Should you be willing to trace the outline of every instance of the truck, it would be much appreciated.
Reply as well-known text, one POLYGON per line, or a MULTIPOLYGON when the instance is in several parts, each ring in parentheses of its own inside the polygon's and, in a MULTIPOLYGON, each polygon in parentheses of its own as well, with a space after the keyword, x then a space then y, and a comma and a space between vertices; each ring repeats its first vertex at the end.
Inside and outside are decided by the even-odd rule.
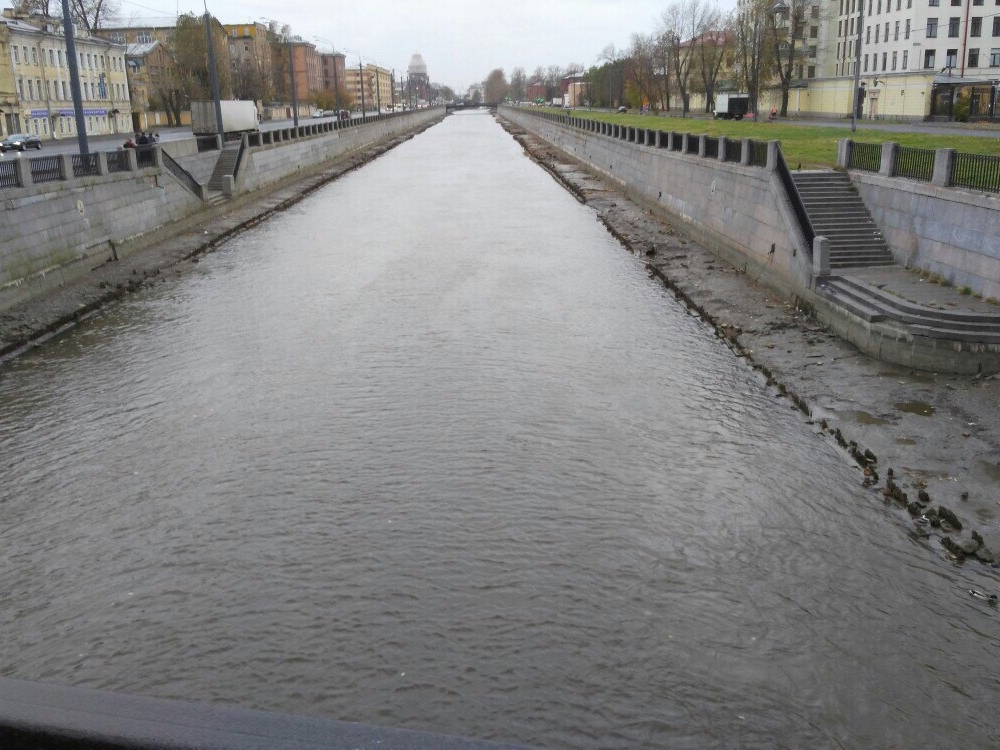
POLYGON ((721 93, 716 95, 714 118, 719 119, 730 119, 741 120, 748 112, 750 108, 750 99, 749 94, 731 93, 721 93))
MULTIPOLYGON (((259 131, 259 120, 256 105, 253 101, 229 100, 221 100, 221 106, 223 130, 223 135, 259 131)), ((195 135, 213 135, 218 134, 218 130, 215 106, 215 102, 211 100, 194 100, 190 102, 192 130, 195 135)))
POLYGON ((556 107, 561 107, 563 103, 563 97, 554 97, 551 101, 551 106, 556 107))

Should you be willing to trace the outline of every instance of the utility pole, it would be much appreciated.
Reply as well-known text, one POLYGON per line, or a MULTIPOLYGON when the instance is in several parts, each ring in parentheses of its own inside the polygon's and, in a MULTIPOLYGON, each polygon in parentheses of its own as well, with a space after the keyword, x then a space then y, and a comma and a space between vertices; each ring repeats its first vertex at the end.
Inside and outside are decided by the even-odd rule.
POLYGON ((69 8, 69 0, 62 0, 62 6, 65 38, 70 76, 70 86, 73 103, 78 142, 81 155, 88 155, 89 151, 80 84, 78 60, 75 44, 75 39, 72 19, 69 8))
POLYGON ((207 3, 206 1, 204 18, 206 31, 210 80, 211 90, 214 102, 217 125, 217 131, 220 137, 224 137, 224 129, 218 78, 217 72, 215 51, 211 29, 211 17, 207 10, 207 3))
POLYGON ((337 112, 337 120, 339 123, 340 117, 340 111, 341 109, 339 95, 339 85, 337 67, 337 57, 334 49, 332 54, 333 60, 334 83, 335 93, 335 104, 337 112))
POLYGON ((361 60, 359 58, 359 82, 361 91, 362 111, 362 120, 366 122, 367 116, 364 86, 364 82, 362 64, 361 60))
POLYGON ((377 114, 381 114, 380 84, 380 71, 379 67, 376 62, 375 69, 375 82, 376 86, 377 106, 377 114))
POLYGON ((298 128, 299 124, 298 116, 297 97, 295 75, 294 52, 294 46, 290 37, 287 41, 289 49, 290 79, 291 89, 291 98, 293 113, 293 121, 294 127, 298 128))

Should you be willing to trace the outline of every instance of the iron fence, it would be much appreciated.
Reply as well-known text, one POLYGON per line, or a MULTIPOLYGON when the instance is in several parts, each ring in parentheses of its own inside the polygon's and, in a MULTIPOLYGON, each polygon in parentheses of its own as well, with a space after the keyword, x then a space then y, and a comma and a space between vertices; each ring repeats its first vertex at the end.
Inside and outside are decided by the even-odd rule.
POLYGON ((99 174, 97 154, 89 154, 85 155, 79 154, 74 154, 71 158, 73 173, 74 177, 79 177, 99 174))
POLYGON ((136 149, 137 164, 139 168, 150 167, 155 166, 155 160, 152 146, 138 146, 136 149))
POLYGON ((218 139, 214 136, 210 136, 206 137, 197 137, 197 146, 198 152, 201 152, 213 150, 218 150, 218 139))
POLYGON ((35 157, 30 159, 30 168, 33 182, 37 184, 41 183, 61 180, 63 178, 62 169, 62 160, 60 156, 47 156, 43 157, 35 157))
POLYGON ((749 164, 752 166, 763 167, 767 167, 767 157, 768 145, 766 141, 758 141, 752 140, 750 143, 750 157, 749 164))
POLYGON ((705 138, 705 157, 718 159, 719 154, 719 149, 720 145, 719 138, 715 137, 707 136, 705 138))
POLYGON ((935 150, 901 146, 897 148, 893 172, 894 176, 926 181, 930 181, 933 176, 935 157, 935 150))
POLYGON ((683 134, 674 132, 671 138, 671 151, 676 151, 680 152, 683 148, 683 134))
POLYGON ((990 192, 1000 192, 1000 157, 991 155, 956 153, 949 179, 950 185, 990 192))
POLYGON ((852 142, 850 150, 850 157, 848 168, 864 171, 878 172, 881 168, 882 144, 864 143, 852 142))
POLYGON ((729 162, 740 163, 742 156, 742 142, 727 139, 725 142, 724 152, 723 157, 724 161, 729 162))
POLYGON ((186 170, 167 153, 164 151, 162 154, 163 163, 166 168, 188 191, 197 196, 201 197, 200 186, 190 173, 186 170))
POLYGON ((699 137, 692 134, 688 134, 687 142, 686 146, 685 153, 697 155, 699 152, 699 137))
POLYGON ((123 150, 112 152, 107 152, 106 157, 108 168, 108 172, 112 173, 129 171, 129 166, 127 156, 127 152, 123 150))
POLYGON ((19 183, 17 175, 16 164, 12 161, 0 161, 0 188, 6 188, 19 187, 19 183))

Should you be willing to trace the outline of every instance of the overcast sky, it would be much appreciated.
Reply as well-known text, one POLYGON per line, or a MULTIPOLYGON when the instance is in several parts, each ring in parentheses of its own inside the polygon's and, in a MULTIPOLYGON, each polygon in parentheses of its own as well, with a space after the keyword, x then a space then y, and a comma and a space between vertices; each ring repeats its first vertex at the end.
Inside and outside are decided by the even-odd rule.
MULTIPOLYGON (((590 67, 608 44, 627 48, 632 32, 648 33, 656 29, 661 13, 671 0, 430 0, 283 0, 207 0, 208 10, 224 23, 237 23, 265 18, 289 24, 294 33, 328 51, 331 42, 348 56, 348 64, 357 64, 358 54, 385 67, 404 71, 415 51, 422 55, 432 80, 461 92, 471 84, 484 80, 491 69, 501 66, 509 77, 514 67, 523 67, 529 74, 538 66, 578 64, 590 67)), ((119 0, 122 17, 172 17, 178 12, 204 13, 203 0, 119 0)))

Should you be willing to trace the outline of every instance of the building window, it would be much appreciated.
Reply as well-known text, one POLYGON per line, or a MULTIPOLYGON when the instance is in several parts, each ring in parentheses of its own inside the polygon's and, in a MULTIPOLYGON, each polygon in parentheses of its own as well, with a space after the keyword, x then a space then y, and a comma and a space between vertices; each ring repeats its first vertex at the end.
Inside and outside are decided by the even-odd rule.
POLYGON ((902 58, 902 70, 907 70, 908 62, 908 50, 904 50, 902 58))
POLYGON ((905 23, 904 39, 908 40, 910 38, 911 24, 911 20, 906 18, 905 23))
POLYGON ((1000 48, 992 48, 990 54, 990 67, 993 68, 1000 67, 1000 48))
POLYGON ((34 89, 33 82, 30 78, 28 81, 28 100, 34 100, 34 89))
POLYGON ((952 38, 957 38, 959 35, 960 24, 961 20, 960 17, 951 17, 949 20, 948 36, 952 38))
POLYGON ((64 65, 63 55, 63 51, 62 50, 58 50, 57 54, 58 62, 58 66, 61 67, 64 65))
POLYGON ((814 38, 812 39, 818 38, 818 27, 813 25, 810 29, 810 38, 814 38))
POLYGON ((929 0, 928 4, 930 8, 931 7, 938 7, 939 5, 939 0, 929 0))
POLYGON ((887 68, 887 64, 888 54, 887 52, 883 52, 882 55, 882 69, 884 72, 887 68))
POLYGON ((48 50, 49 56, 49 62, 50 66, 55 66, 55 57, 54 50, 50 49, 48 50))
POLYGON ((1000 16, 993 18, 992 31, 992 36, 1000 36, 1000 16))
POLYGON ((983 0, 973 0, 973 6, 983 6, 984 4, 983 0))
POLYGON ((812 5, 811 8, 811 19, 819 19, 819 13, 820 9, 818 5, 812 5))
POLYGON ((14 64, 19 64, 20 60, 19 59, 19 51, 17 47, 12 45, 12 57, 14 64))
POLYGON ((935 38, 937 35, 938 19, 928 19, 925 33, 927 38, 935 38))
MULTIPOLYGON (((875 41, 876 45, 879 42, 880 26, 876 24, 875 29, 875 41)), ((866 40, 866 44, 867 44, 869 40, 867 38, 866 40)))
POLYGON ((817 46, 812 44, 809 48, 808 53, 809 58, 814 59, 817 57, 817 46))
POLYGON ((968 68, 974 68, 979 67, 979 51, 977 47, 973 49, 969 49, 968 54, 968 68))
POLYGON ((863 72, 868 72, 869 64, 869 56, 868 54, 864 54, 863 59, 863 72))
POLYGON ((870 44, 871 40, 871 28, 869 25, 866 29, 865 44, 870 44))
POLYGON ((951 0, 951 5, 954 6, 959 6, 959 8, 962 4, 962 0, 951 0))
POLYGON ((148 44, 152 42, 152 37, 149 31, 144 30, 137 33, 137 42, 141 44, 148 44))
POLYGON ((935 62, 935 50, 925 50, 924 55, 924 69, 933 69, 936 67, 935 62))
POLYGON ((810 65, 807 69, 807 77, 811 79, 811 78, 815 78, 815 73, 816 69, 814 65, 810 65))
POLYGON ((32 64, 38 66, 38 61, 37 48, 33 47, 31 49, 32 64))
POLYGON ((945 67, 951 69, 957 67, 957 49, 947 49, 946 54, 945 67))
POLYGON ((894 26, 894 32, 893 41, 899 41, 900 25, 900 21, 896 20, 894 26))
POLYGON ((891 68, 894 72, 897 68, 897 58, 898 54, 895 50, 892 53, 892 68, 891 68))
POLYGON ((981 34, 981 23, 982 19, 979 17, 971 19, 970 36, 975 37, 979 37, 981 34))

